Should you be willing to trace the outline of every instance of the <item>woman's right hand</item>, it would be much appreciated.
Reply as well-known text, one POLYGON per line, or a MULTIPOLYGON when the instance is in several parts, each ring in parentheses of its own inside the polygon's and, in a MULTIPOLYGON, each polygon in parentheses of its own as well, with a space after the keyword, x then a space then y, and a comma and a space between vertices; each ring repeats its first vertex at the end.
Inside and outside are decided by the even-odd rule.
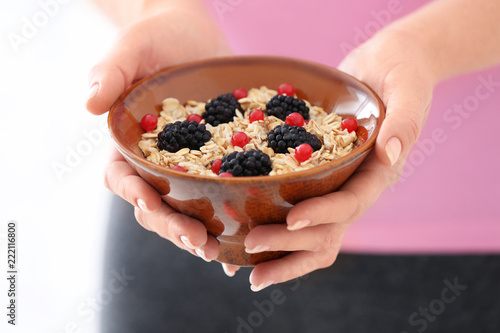
MULTIPOLYGON (((199 3, 195 1, 165 1, 166 7, 155 14, 124 29, 117 40, 103 60, 92 69, 89 76, 90 93, 86 104, 88 111, 96 115, 106 113, 121 93, 135 81, 166 67, 188 61, 209 57, 222 56, 230 53, 223 36, 199 3)), ((207 261, 217 258, 219 252, 218 241, 212 236, 207 234, 207 230, 201 222, 179 213, 162 201, 160 194, 140 177, 117 150, 113 148, 105 174, 105 184, 113 192, 135 206, 135 216, 139 223, 148 230, 155 232, 162 237, 171 241, 179 247, 201 257, 207 261)))
POLYGON ((115 147, 114 147, 111 153, 110 160, 105 172, 105 185, 112 192, 118 195, 130 203, 135 206, 135 216, 140 225, 146 229, 156 233, 160 236, 171 241, 177 246, 190 252, 202 258, 206 261, 210 261, 216 259, 219 253, 219 248, 217 240, 212 236, 208 235, 205 226, 199 221, 177 212, 164 202, 157 191, 142 179, 128 163, 115 147))

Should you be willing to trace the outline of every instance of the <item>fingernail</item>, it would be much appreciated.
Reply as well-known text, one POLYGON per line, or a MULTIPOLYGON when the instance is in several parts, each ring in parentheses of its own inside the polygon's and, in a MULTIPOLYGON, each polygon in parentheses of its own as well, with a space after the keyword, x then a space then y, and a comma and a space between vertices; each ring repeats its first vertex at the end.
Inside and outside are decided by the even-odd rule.
POLYGON ((142 210, 149 213, 151 212, 146 205, 145 201, 141 199, 137 199, 137 204, 141 210, 142 210))
POLYGON ((89 100, 96 96, 98 93, 100 87, 99 83, 95 82, 91 87, 88 95, 87 100, 89 100))
POLYGON ((229 270, 228 266, 226 264, 222 264, 222 267, 224 271, 227 276, 232 277, 234 276, 236 272, 231 270, 229 270))
POLYGON ((274 284, 274 281, 271 280, 261 284, 258 286, 251 285, 250 288, 253 292, 257 292, 262 290, 268 287, 273 284, 274 284))
POLYGON ((264 252, 270 249, 270 246, 266 245, 259 245, 251 249, 246 248, 245 251, 245 252, 250 254, 264 252))
POLYGON ((399 139, 395 137, 392 137, 387 143, 385 148, 386 152, 387 155, 392 165, 396 164, 396 163, 399 158, 402 149, 402 145, 399 139))
POLYGON ((308 226, 311 222, 310 220, 301 220, 290 226, 287 226, 287 229, 291 231, 298 230, 308 226))
POLYGON ((195 251, 198 255, 199 256, 204 260, 207 262, 211 262, 211 260, 207 259, 207 258, 203 249, 199 248, 197 249, 195 249, 195 251))
POLYGON ((192 244, 188 237, 184 236, 180 236, 180 239, 185 246, 189 248, 195 250, 193 249, 197 249, 197 247, 192 244))

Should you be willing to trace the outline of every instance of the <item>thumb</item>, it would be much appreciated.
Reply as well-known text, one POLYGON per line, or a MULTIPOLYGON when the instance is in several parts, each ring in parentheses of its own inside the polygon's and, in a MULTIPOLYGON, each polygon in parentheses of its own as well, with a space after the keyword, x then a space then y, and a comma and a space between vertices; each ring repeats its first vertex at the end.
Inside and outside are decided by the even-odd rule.
POLYGON ((102 114, 108 111, 114 102, 120 95, 132 82, 136 74, 138 65, 129 61, 123 62, 120 55, 110 55, 91 69, 89 76, 89 94, 86 103, 86 107, 89 112, 97 115, 102 114))
POLYGON ((417 88, 412 85, 407 87, 401 86, 388 94, 389 96, 381 96, 386 105, 386 117, 382 124, 375 146, 376 155, 382 163, 393 166, 397 163, 403 153, 408 154, 412 146, 416 142, 423 127, 429 111, 432 97, 432 90, 427 91, 424 87, 417 88))

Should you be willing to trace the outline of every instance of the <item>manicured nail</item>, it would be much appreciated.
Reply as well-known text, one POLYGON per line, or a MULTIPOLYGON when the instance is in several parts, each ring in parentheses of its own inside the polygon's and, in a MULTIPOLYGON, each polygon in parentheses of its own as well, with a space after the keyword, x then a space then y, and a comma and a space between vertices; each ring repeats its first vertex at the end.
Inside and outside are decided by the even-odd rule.
POLYGON ((185 246, 189 248, 195 250, 193 249, 197 249, 197 247, 193 245, 187 236, 180 236, 180 239, 185 246))
POLYGON ((292 231, 301 229, 305 227, 306 227, 311 224, 311 221, 309 220, 300 220, 294 224, 287 227, 288 230, 292 231))
POLYGON ((251 285, 250 288, 253 292, 257 292, 262 290, 268 287, 273 284, 274 284, 274 281, 271 280, 261 284, 258 286, 251 285))
POLYGON ((387 155, 392 165, 396 164, 396 163, 399 158, 402 149, 402 145, 400 140, 396 137, 392 137, 387 143, 385 148, 386 152, 387 155))
POLYGON ((98 93, 100 87, 99 83, 94 83, 91 87, 88 95, 87 100, 89 100, 96 96, 98 93))
POLYGON ((266 245, 259 245, 251 249, 246 248, 245 251, 246 252, 250 254, 264 252, 270 249, 270 246, 266 245))
POLYGON ((141 210, 142 210, 148 213, 151 213, 151 210, 149 210, 144 200, 141 199, 137 199, 137 204, 141 210))
POLYGON ((207 262, 211 262, 211 260, 207 259, 206 255, 203 249, 199 248, 197 249, 195 249, 195 251, 198 255, 199 256, 204 260, 207 262))
POLYGON ((229 266, 223 263, 222 266, 222 267, 224 271, 227 276, 232 277, 235 275, 236 271, 233 271, 229 269, 229 266))

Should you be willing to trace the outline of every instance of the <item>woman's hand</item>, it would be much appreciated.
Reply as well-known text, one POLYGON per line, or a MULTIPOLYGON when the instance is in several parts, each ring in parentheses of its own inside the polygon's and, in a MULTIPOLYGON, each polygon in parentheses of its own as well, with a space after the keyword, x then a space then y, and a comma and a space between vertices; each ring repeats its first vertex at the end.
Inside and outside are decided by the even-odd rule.
MULTIPOLYGON (((169 7, 124 29, 120 34, 116 42, 104 59, 91 70, 89 77, 90 90, 86 105, 89 112, 96 114, 102 114, 108 111, 112 104, 127 87, 133 82, 168 66, 199 59, 226 55, 231 53, 222 34, 202 8, 194 7, 194 1, 187 1, 184 6, 169 7)), ((174 3, 182 1, 166 1, 165 3, 174 3)))
MULTIPOLYGON (((90 92, 86 107, 92 114, 101 114, 107 112, 112 104, 127 87, 136 80, 151 74, 164 67, 192 60, 229 54, 230 52, 221 33, 201 7, 197 7, 195 1, 170 1, 165 3, 170 6, 125 29, 104 59, 91 70, 89 80, 90 92)), ((157 233, 182 248, 209 261, 217 258, 219 251, 218 243, 214 237, 208 235, 205 227, 201 222, 178 213, 162 201, 158 192, 142 179, 126 161, 117 150, 113 149, 105 174, 105 184, 114 193, 120 196, 136 207, 135 214, 138 221, 144 228, 157 233)))
MULTIPOLYGON (((303 201, 296 205, 287 216, 287 223, 282 225, 266 225, 257 227, 250 232, 245 241, 247 252, 252 253, 270 250, 294 251, 283 258, 259 264, 253 270, 250 277, 252 290, 258 291, 272 284, 287 281, 333 264, 340 250, 343 237, 349 225, 358 219, 376 200, 383 191, 394 184, 400 176, 411 147, 416 141, 422 129, 430 107, 433 88, 436 83, 435 74, 430 70, 428 53, 416 41, 411 34, 396 30, 386 29, 355 50, 344 59, 339 68, 368 84, 381 98, 387 109, 386 117, 379 134, 374 149, 356 172, 337 192, 303 201)), ((229 271, 234 271, 235 267, 229 267, 229 271)))

